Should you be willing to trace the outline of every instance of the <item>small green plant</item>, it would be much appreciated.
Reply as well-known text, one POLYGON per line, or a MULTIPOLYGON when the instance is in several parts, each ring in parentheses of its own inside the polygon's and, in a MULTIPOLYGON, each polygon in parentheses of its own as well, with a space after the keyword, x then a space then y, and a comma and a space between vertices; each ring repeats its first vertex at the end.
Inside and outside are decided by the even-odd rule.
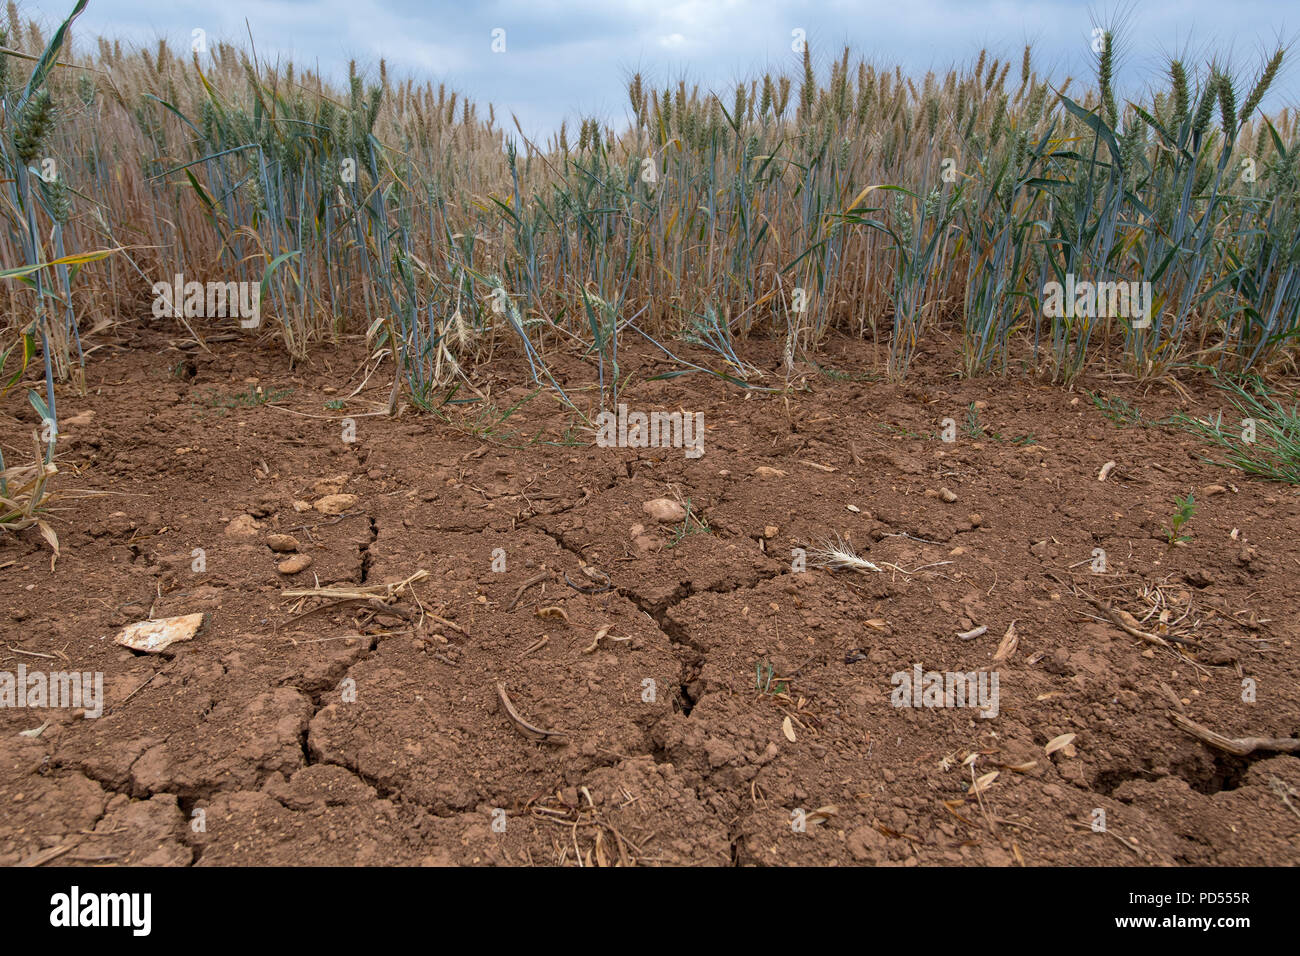
POLYGON ((1120 427, 1146 424, 1143 419, 1140 411, 1121 398, 1117 397, 1104 397, 1089 391, 1088 395, 1091 401, 1108 420, 1120 427))
MULTIPOLYGON (((543 391, 541 387, 535 388, 522 398, 504 410, 485 396, 462 399, 452 399, 451 395, 457 390, 457 385, 444 398, 438 406, 429 405, 427 409, 446 424, 478 440, 503 447, 518 449, 551 442, 543 442, 541 428, 530 435, 521 431, 501 427, 522 408, 535 399, 543 391), (465 414, 452 414, 441 409, 467 406, 465 414), (471 415, 469 406, 475 406, 471 415)), ((558 444, 572 444, 567 439, 558 444)))
POLYGON ((1170 546, 1183 544, 1191 540, 1191 536, 1182 534, 1183 529, 1195 514, 1196 509, 1193 495, 1189 493, 1186 498, 1174 498, 1177 510, 1171 518, 1166 532, 1170 546))
POLYGON ((823 365, 811 359, 810 364, 822 375, 834 382, 872 382, 879 381, 883 378, 879 373, 868 371, 854 373, 838 369, 828 365, 823 365))
POLYGON ((579 429, 581 427, 576 424, 570 424, 564 431, 558 440, 549 440, 542 443, 564 447, 586 447, 589 443, 582 438, 579 429))
POLYGON ((756 664, 756 690, 761 694, 779 695, 789 693, 788 681, 779 680, 773 686, 773 681, 775 673, 774 667, 770 661, 763 661, 756 664))
POLYGON ((817 368, 819 373, 836 382, 843 382, 850 380, 850 374, 829 366, 822 366, 815 362, 811 363, 817 368))
POLYGON ((935 438, 935 433, 924 434, 912 431, 902 426, 895 425, 891 423, 879 423, 878 427, 884 431, 896 436, 917 439, 931 440, 935 438))
POLYGON ((685 501, 686 515, 681 525, 674 530, 673 536, 667 545, 668 549, 675 547, 687 536, 700 533, 712 534, 712 530, 706 522, 693 514, 690 498, 685 501))
POLYGON ((989 429, 982 423, 979 410, 975 404, 971 403, 968 407, 966 423, 963 427, 963 431, 971 438, 975 440, 988 440, 1000 443, 1009 442, 1016 445, 1025 446, 1037 444, 1036 439, 1032 433, 1015 437, 1008 439, 999 432, 989 429))
POLYGON ((191 404, 207 406, 215 410, 219 418, 234 410, 244 408, 253 408, 277 401, 292 394, 293 388, 266 390, 257 385, 245 391, 227 395, 216 389, 211 389, 200 395, 199 400, 191 404))

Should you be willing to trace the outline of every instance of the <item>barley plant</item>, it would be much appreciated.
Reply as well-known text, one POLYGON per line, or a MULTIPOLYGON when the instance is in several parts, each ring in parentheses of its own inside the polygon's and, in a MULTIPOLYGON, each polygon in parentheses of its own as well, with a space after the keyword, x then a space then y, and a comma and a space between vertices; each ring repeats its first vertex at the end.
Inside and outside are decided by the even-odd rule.
MULTIPOLYGON (((625 121, 578 118, 536 143, 512 120, 450 88, 392 80, 385 63, 352 67, 344 84, 220 41, 198 51, 72 40, 68 28, 84 0, 48 42, 10 6, 0 62, 0 100, 4 113, 1 254, 8 326, 0 345, 10 385, 39 353, 46 377, 41 416, 55 418, 55 382, 77 380, 85 322, 139 322, 149 311, 152 284, 182 273, 188 280, 256 283, 268 320, 247 335, 275 338, 295 362, 341 334, 366 334, 375 360, 391 369, 390 411, 402 400, 433 409, 495 354, 520 355, 534 382, 573 404, 549 372, 556 353, 569 350, 590 365, 602 406, 618 398, 620 341, 647 339, 689 371, 705 371, 741 388, 782 388, 835 329, 884 346, 889 376, 904 379, 921 343, 936 332, 959 341, 965 375, 1026 369, 1064 383, 1103 368, 1145 378, 1206 365, 1231 374, 1293 363, 1300 316, 1300 152, 1292 110, 1265 117, 1258 108, 1285 59, 1280 49, 1245 75, 1216 62, 1169 61, 1167 87, 1126 102, 1115 88, 1116 34, 1106 32, 1089 81, 1041 74, 1028 47, 1016 61, 990 58, 917 78, 855 58, 848 48, 828 57, 805 48, 800 61, 718 91, 637 74, 628 81, 625 121), (1094 283, 1151 282, 1150 316, 1050 314, 1043 289, 1071 275, 1094 283), (741 359, 738 343, 761 334, 784 343, 784 380, 741 359)), ((196 338, 213 326, 181 316, 196 338)))

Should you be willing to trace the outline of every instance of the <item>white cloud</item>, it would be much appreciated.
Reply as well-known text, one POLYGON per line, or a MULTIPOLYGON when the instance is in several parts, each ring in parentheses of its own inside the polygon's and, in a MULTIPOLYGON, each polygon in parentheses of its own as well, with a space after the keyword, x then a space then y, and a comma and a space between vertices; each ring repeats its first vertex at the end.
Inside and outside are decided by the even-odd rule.
MULTIPOLYGON (((794 0, 629 0, 616 6, 605 0, 487 0, 475 5, 453 0, 177 0, 94 0, 76 27, 82 42, 96 32, 147 43, 166 35, 177 49, 188 48, 190 30, 201 25, 215 38, 247 43, 246 17, 262 58, 288 57, 320 67, 327 75, 342 76, 351 57, 372 70, 383 55, 392 74, 445 82, 479 100, 495 102, 500 116, 516 112, 527 130, 552 129, 566 116, 595 115, 614 123, 625 117, 625 77, 635 70, 660 88, 684 76, 706 89, 729 87, 740 78, 769 69, 794 69, 798 61, 790 46, 791 29, 803 28, 820 70, 849 42, 856 56, 916 74, 974 60, 982 46, 1017 65, 1025 42, 1033 43, 1035 68, 1086 83, 1093 70, 1089 40, 1096 0, 997 0, 977 4, 961 0, 831 0, 813 6, 794 0), (500 25, 508 31, 508 53, 490 54, 491 29, 500 25)), ((1190 50, 1190 63, 1226 51, 1246 84, 1253 80, 1260 49, 1291 38, 1278 6, 1263 0, 1151 0, 1128 11, 1119 84, 1136 94, 1152 83, 1162 86, 1165 56, 1190 50)), ((1286 70, 1266 105, 1271 109, 1297 105, 1296 72, 1286 70)), ((25 12, 51 21, 71 7, 72 0, 29 0, 25 12)))

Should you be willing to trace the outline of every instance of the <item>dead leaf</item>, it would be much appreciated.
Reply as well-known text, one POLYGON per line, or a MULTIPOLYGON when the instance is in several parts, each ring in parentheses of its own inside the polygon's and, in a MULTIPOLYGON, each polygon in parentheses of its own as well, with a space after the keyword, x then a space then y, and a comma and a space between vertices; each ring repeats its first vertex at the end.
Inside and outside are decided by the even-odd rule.
POLYGON ((568 736, 565 732, 541 728, 525 720, 518 711, 509 697, 504 683, 497 682, 498 698, 508 717, 519 732, 529 739, 540 739, 547 743, 562 744, 567 742, 568 736))
POLYGON ((805 818, 806 823, 817 825, 824 824, 839 813, 838 807, 833 805, 828 805, 816 809, 807 814, 805 818))
POLYGON ((782 731, 785 737, 791 742, 796 742, 797 739, 794 731, 792 722, 790 717, 786 716, 783 721, 782 726, 782 731))
POLYGON ((1015 620, 1013 620, 1001 641, 993 657, 993 664, 1002 663, 1011 657, 1017 649, 1019 641, 1015 625, 1015 620))
POLYGON ((51 526, 44 520, 38 519, 36 523, 39 531, 42 536, 52 548, 53 554, 51 560, 51 571, 53 571, 55 563, 60 555, 60 547, 57 535, 51 526))
POLYGON ((591 644, 582 651, 583 654, 590 654, 596 652, 600 642, 608 633, 611 629, 611 625, 605 625, 597 632, 591 644))
POLYGON ((1027 773, 1037 766, 1037 760, 1031 760, 1016 764, 1004 764, 998 765, 1005 769, 1019 773, 1027 773))
POLYGON ((1077 738, 1077 734, 1073 733, 1068 733, 1059 736, 1048 742, 1045 747, 1045 753, 1049 755, 1068 746, 1077 738))

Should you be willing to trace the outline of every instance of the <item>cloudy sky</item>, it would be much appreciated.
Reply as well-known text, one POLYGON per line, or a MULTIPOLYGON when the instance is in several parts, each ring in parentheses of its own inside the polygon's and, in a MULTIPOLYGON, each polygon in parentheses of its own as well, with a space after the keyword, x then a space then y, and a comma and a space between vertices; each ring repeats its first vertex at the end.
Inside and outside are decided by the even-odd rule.
MULTIPOLYGON (((563 117, 595 115, 614 125, 626 120, 626 80, 637 69, 660 88, 684 76, 706 88, 724 90, 761 69, 795 68, 794 31, 802 30, 822 68, 847 43, 872 62, 919 74, 974 60, 982 46, 1018 65, 1024 44, 1033 43, 1037 68, 1058 78, 1091 75, 1093 27, 1122 20, 1120 90, 1134 96, 1149 82, 1161 82, 1162 67, 1171 53, 1200 64, 1216 56, 1253 80, 1266 53, 1296 38, 1300 7, 1292 0, 1125 0, 1097 3, 1068 0, 826 0, 822 3, 785 0, 493 0, 425 0, 91 0, 75 31, 83 37, 97 33, 135 43, 151 43, 166 36, 176 50, 189 48, 192 29, 203 28, 209 37, 246 41, 250 30, 260 55, 316 64, 328 76, 345 75, 348 59, 373 66, 384 56, 392 75, 439 81, 497 106, 499 117, 515 113, 529 135, 551 131, 563 117), (504 30, 504 52, 493 52, 494 30, 504 30)), ((1300 70, 1285 69, 1265 108, 1300 107, 1300 70)), ((71 8, 73 0, 19 0, 25 14, 50 23, 71 8)))

